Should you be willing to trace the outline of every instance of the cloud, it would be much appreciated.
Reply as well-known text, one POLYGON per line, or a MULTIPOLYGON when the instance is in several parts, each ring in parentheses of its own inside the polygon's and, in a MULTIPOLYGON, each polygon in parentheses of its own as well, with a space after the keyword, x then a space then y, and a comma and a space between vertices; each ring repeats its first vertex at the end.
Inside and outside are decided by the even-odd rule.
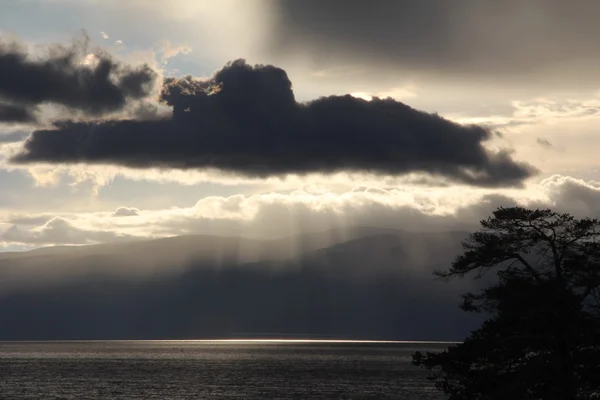
POLYGON ((502 2, 469 0, 451 3, 445 0, 420 0, 406 1, 378 0, 368 4, 361 0, 304 1, 276 0, 273 3, 274 25, 270 38, 269 49, 272 55, 293 56, 299 52, 323 69, 362 63, 368 59, 373 66, 386 67, 395 71, 435 74, 439 77, 456 77, 477 80, 481 78, 494 79, 500 76, 507 78, 506 84, 532 85, 543 81, 544 73, 559 85, 565 81, 582 84, 581 76, 574 73, 565 76, 564 71, 586 71, 588 77, 594 80, 595 67, 599 59, 595 39, 600 33, 600 29, 593 16, 600 12, 600 4, 593 1, 583 1, 576 4, 560 0, 538 1, 507 0, 502 2), (536 76, 535 80, 524 78, 536 76))
POLYGON ((543 180, 540 185, 549 195, 552 202, 552 206, 560 211, 572 213, 581 216, 588 216, 594 218, 600 218, 600 182, 589 180, 578 179, 570 176, 554 175, 543 180))
POLYGON ((104 32, 100 32, 101 37, 104 39, 108 39, 109 37, 109 35, 104 32))
POLYGON ((402 100, 417 97, 416 89, 418 89, 413 85, 410 84, 405 87, 395 87, 385 91, 378 93, 358 92, 354 92, 350 94, 355 97, 367 100, 371 100, 374 98, 391 98, 397 100, 402 100))
POLYGON ((92 116, 96 116, 124 109, 129 101, 144 99, 151 94, 158 75, 146 64, 134 67, 119 62, 103 51, 95 51, 93 62, 84 62, 89 55, 89 39, 84 35, 69 48, 58 44, 46 46, 42 55, 33 54, 27 47, 14 41, 0 41, 0 122, 33 122, 36 108, 44 103, 62 106, 92 116))
POLYGON ((552 121, 562 119, 596 117, 600 114, 600 100, 596 97, 589 99, 565 99, 559 100, 547 98, 539 98, 528 101, 513 101, 512 105, 515 111, 514 117, 527 120, 536 121, 534 120, 552 121))
POLYGON ((14 242, 38 245, 75 244, 90 244, 132 239, 130 235, 121 235, 110 231, 88 230, 75 227, 71 222, 59 217, 55 217, 46 222, 42 226, 31 229, 22 229, 15 225, 12 226, 1 235, 0 239, 6 242, 14 242))
POLYGON ((67 221, 71 228, 86 232, 80 236, 74 235, 75 245, 81 241, 81 237, 96 238, 111 231, 115 236, 134 237, 160 237, 193 234, 203 234, 227 236, 246 236, 254 238, 275 238, 310 232, 359 227, 397 228, 412 231, 468 230, 476 228, 479 220, 488 216, 497 206, 518 204, 536 206, 553 204, 547 193, 551 192, 545 187, 535 187, 528 191, 506 189, 499 192, 495 189, 468 188, 455 186, 445 188, 409 187, 383 188, 363 186, 341 192, 335 192, 330 189, 318 187, 308 187, 304 190, 204 197, 188 207, 143 208, 121 207, 115 211, 30 214, 23 213, 6 217, 4 222, 8 228, 29 233, 18 237, 14 235, 5 237, 5 241, 34 240, 25 244, 35 245, 40 231, 47 232, 46 226, 55 218, 67 221), (91 236, 93 231, 99 236, 91 236))
POLYGON ((543 147, 547 148, 551 148, 553 147, 552 143, 548 140, 543 138, 538 137, 536 140, 536 143, 543 147))
POLYGON ((527 191, 508 189, 501 191, 487 189, 451 187, 441 189, 423 188, 382 188, 360 187, 341 193, 320 190, 310 191, 298 190, 287 193, 276 192, 255 194, 205 197, 188 207, 174 207, 141 210, 131 207, 119 207, 117 211, 29 214, 12 215, 4 219, 5 232, 0 238, 0 242, 17 243, 35 247, 47 244, 78 244, 116 241, 125 239, 163 237, 192 234, 203 234, 225 236, 242 236, 261 239, 283 237, 305 233, 360 227, 391 228, 418 232, 429 231, 469 231, 478 228, 478 222, 490 215, 497 207, 519 205, 532 208, 548 208, 582 217, 600 217, 600 183, 566 176, 554 175, 531 187, 527 191))
POLYGON ((35 215, 31 216, 25 215, 18 215, 10 217, 7 221, 7 223, 18 225, 32 226, 41 225, 45 224, 53 218, 51 215, 35 215))
POLYGON ((140 211, 139 209, 135 208, 124 207, 120 207, 113 213, 113 217, 121 217, 138 216, 140 211))
MULTIPOLYGON (((465 124, 479 124, 495 130, 497 134, 500 130, 506 132, 519 132, 524 138, 535 134, 535 129, 531 129, 534 125, 543 126, 546 133, 549 126, 556 126, 560 124, 566 126, 569 131, 579 131, 580 123, 595 125, 597 119, 600 115, 600 100, 598 95, 592 96, 585 95, 578 98, 544 97, 538 97, 526 100, 514 100, 510 102, 510 106, 495 115, 477 116, 445 115, 451 120, 465 124), (530 130, 525 133, 525 129, 530 130)), ((555 141, 539 137, 535 142, 542 147, 553 147, 558 151, 555 141)), ((563 127, 560 134, 564 135, 563 127)), ((568 135, 573 140, 573 134, 568 135)))
POLYGON ((161 100, 173 109, 171 118, 150 121, 120 120, 97 122, 56 121, 54 128, 35 131, 26 143, 23 152, 13 159, 18 162, 80 163, 115 164, 139 168, 156 168, 199 169, 212 168, 245 176, 264 177, 289 174, 330 173, 341 171, 353 171, 397 175, 418 172, 445 177, 451 180, 479 186, 517 186, 537 172, 533 166, 513 160, 510 150, 490 151, 482 145, 493 136, 490 130, 476 125, 463 126, 436 115, 419 111, 392 99, 361 100, 348 95, 324 97, 307 103, 296 103, 291 83, 284 70, 269 65, 252 67, 240 59, 226 65, 209 80, 166 78, 161 100))
POLYGON ((180 54, 188 54, 192 52, 191 47, 186 44, 173 44, 167 40, 163 40, 158 43, 158 54, 159 52, 161 62, 166 64, 170 59, 180 54))
POLYGON ((0 103, 0 122, 9 123, 28 123, 35 122, 37 119, 33 110, 24 106, 0 103))

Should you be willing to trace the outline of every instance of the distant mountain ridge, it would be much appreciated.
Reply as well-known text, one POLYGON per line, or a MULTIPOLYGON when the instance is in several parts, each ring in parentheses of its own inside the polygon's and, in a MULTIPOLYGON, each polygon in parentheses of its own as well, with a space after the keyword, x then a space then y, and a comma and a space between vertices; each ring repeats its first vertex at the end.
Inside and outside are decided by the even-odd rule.
POLYGON ((189 235, 143 240, 75 246, 54 246, 19 252, 0 252, 0 260, 15 259, 37 256, 64 256, 69 257, 94 254, 118 254, 159 249, 172 252, 184 252, 202 257, 219 250, 224 254, 230 255, 235 251, 239 257, 240 261, 253 261, 265 259, 281 259, 297 257, 302 253, 332 246, 348 241, 365 237, 385 235, 398 237, 411 243, 447 238, 453 241, 457 238, 466 238, 467 232, 414 232, 387 228, 357 227, 346 230, 335 229, 309 233, 277 239, 258 239, 235 236, 189 235))
POLYGON ((418 340, 457 340, 471 324, 457 309, 458 294, 469 286, 466 281, 456 285, 447 285, 432 278, 433 269, 447 267, 460 250, 460 241, 467 235, 460 232, 441 232, 421 233, 364 227, 345 231, 326 231, 273 240, 198 235, 70 248, 66 247, 0 255, 0 339, 12 340, 71 339, 125 339, 230 338, 233 332, 262 332, 332 334, 346 333, 346 338, 418 340))

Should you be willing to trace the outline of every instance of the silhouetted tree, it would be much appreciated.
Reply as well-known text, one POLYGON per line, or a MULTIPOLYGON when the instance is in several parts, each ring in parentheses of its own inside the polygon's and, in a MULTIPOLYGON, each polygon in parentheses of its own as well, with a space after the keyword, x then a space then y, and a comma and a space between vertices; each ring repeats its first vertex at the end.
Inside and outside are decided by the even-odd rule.
POLYGON ((547 210, 530 210, 519 207, 497 209, 491 218, 481 221, 482 228, 468 237, 463 243, 464 253, 456 258, 448 271, 435 271, 437 276, 448 279, 474 273, 477 279, 492 270, 497 273, 493 283, 478 294, 466 293, 460 306, 466 311, 488 313, 490 317, 462 343, 451 347, 442 353, 414 353, 413 364, 429 369, 437 387, 450 396, 450 400, 477 399, 556 399, 564 400, 600 398, 600 220, 587 218, 578 219, 568 214, 561 214, 547 210))

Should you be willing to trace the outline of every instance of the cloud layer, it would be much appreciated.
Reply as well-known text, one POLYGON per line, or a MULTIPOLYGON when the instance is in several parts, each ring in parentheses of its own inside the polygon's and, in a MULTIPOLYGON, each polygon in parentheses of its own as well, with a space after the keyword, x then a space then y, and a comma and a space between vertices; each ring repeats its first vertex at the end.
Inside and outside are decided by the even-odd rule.
POLYGON ((595 40, 600 31, 594 16, 600 12, 600 4, 592 0, 583 0, 573 3, 560 0, 506 0, 501 2, 474 0, 451 2, 444 0, 375 0, 367 4, 361 0, 306 1, 274 0, 273 5, 276 24, 270 37, 269 48, 273 54, 287 54, 291 56, 299 51, 321 66, 352 64, 364 64, 367 59, 370 65, 391 68, 395 71, 412 72, 467 78, 472 80, 505 78, 503 84, 537 85, 546 73, 554 77, 557 84, 578 82, 582 75, 564 74, 565 71, 587 71, 586 78, 593 78, 598 57, 595 40), (535 76, 535 80, 525 78, 535 76))
POLYGON ((35 121, 36 117, 33 111, 22 106, 7 104, 0 103, 0 122, 9 123, 27 123, 35 121))
POLYGON ((120 63, 105 52, 99 51, 94 54, 88 53, 88 38, 84 36, 69 47, 58 45, 45 46, 43 54, 34 54, 25 46, 13 41, 0 41, 0 122, 36 122, 36 110, 40 105, 49 104, 66 107, 90 116, 96 116, 122 110, 129 101, 144 99, 151 94, 158 76, 147 64, 135 67, 120 63))
POLYGON ((273 239, 302 233, 359 227, 369 227, 403 229, 410 231, 469 231, 478 228, 478 221, 489 216, 497 207, 519 205, 534 208, 552 208, 559 212, 568 212, 580 217, 600 217, 600 183, 576 179, 568 176, 555 175, 544 180, 527 191, 515 190, 502 191, 460 187, 439 189, 423 188, 392 188, 388 189, 359 187, 342 193, 297 190, 287 193, 266 193, 242 195, 204 197, 191 206, 150 209, 120 206, 113 211, 12 214, 1 220, 0 242, 34 246, 53 244, 73 244, 107 242, 125 239, 160 237, 193 234, 202 234, 273 239))
POLYGON ((109 231, 88 230, 75 227, 72 223, 60 217, 56 217, 44 222, 41 226, 26 230, 21 229, 16 225, 12 226, 1 235, 3 240, 9 242, 25 243, 35 245, 46 245, 69 244, 73 245, 112 242, 122 240, 132 239, 132 237, 127 235, 122 235, 109 231))
POLYGON ((299 103, 295 100, 291 82, 284 70, 271 66, 250 66, 241 59, 227 65, 208 80, 166 78, 161 100, 173 109, 171 118, 158 120, 115 120, 96 122, 57 121, 54 128, 36 131, 25 144, 24 151, 13 160, 18 162, 83 163, 115 164, 140 168, 165 167, 182 169, 199 168, 213 168, 246 176, 261 177, 299 173, 354 171, 399 175, 414 172, 422 172, 445 177, 451 180, 479 186, 517 186, 537 171, 532 166, 515 161, 509 151, 489 151, 482 144, 492 137, 492 132, 481 126, 456 124, 437 115, 419 111, 392 99, 362 100, 349 95, 324 97, 307 103, 299 103))

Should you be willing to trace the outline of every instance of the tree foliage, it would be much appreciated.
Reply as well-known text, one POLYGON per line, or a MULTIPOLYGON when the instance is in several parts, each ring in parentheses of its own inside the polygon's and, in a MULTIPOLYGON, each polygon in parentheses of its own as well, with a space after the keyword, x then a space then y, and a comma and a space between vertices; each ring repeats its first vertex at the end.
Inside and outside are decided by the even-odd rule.
POLYGON ((600 398, 600 220, 587 218, 578 219, 568 214, 560 214, 547 209, 531 210, 519 207, 497 209, 490 218, 481 221, 481 229, 471 234, 463 243, 464 253, 458 256, 447 271, 436 271, 437 276, 447 279, 475 274, 477 279, 489 272, 495 272, 495 282, 478 293, 468 293, 463 296, 461 306, 465 311, 486 313, 490 317, 463 342, 441 353, 413 354, 413 364, 429 369, 437 387, 448 395, 450 400, 481 399, 559 399, 564 400, 600 398))

